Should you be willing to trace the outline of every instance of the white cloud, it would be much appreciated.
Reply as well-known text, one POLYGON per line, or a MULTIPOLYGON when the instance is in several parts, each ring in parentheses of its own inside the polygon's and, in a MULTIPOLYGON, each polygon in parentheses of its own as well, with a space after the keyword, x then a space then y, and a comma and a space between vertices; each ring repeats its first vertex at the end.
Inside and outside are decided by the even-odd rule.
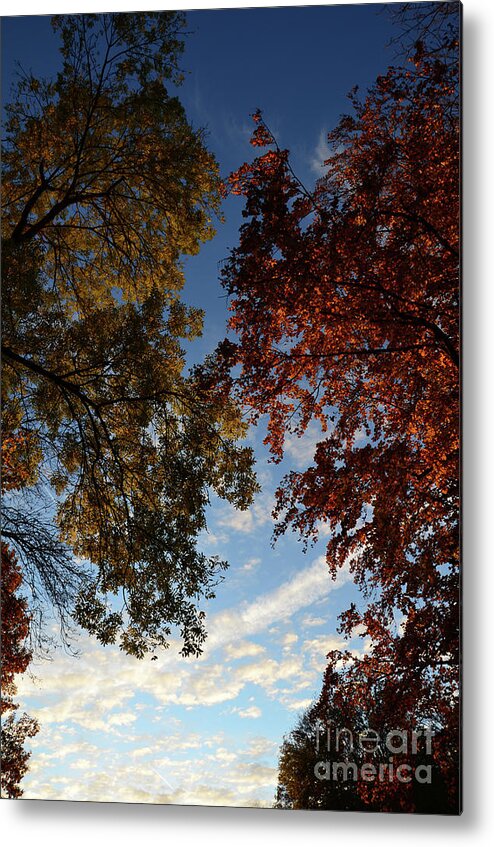
MULTIPOLYGON (((126 656, 115 647, 102 648, 87 637, 80 638, 80 659, 61 654, 35 668, 39 683, 25 675, 18 681, 22 707, 41 721, 41 734, 32 741, 36 750, 26 782, 26 796, 65 799, 224 804, 229 805, 271 805, 277 770, 270 767, 277 745, 261 736, 239 749, 237 738, 229 741, 221 734, 200 735, 178 726, 169 706, 182 706, 185 710, 230 703, 225 711, 248 723, 262 718, 261 709, 257 704, 259 691, 292 711, 305 708, 318 690, 325 652, 332 646, 331 636, 321 635, 301 641, 290 622, 294 615, 321 601, 346 582, 349 573, 341 571, 336 581, 331 581, 324 556, 320 556, 277 587, 243 603, 212 615, 208 620, 208 640, 203 658, 186 660, 178 656, 179 644, 175 642, 161 654, 159 663, 126 656), (87 732, 106 733, 96 746, 87 745, 87 732), (257 640, 261 632, 272 643, 275 655, 257 640), (113 743, 114 736, 126 744, 124 752, 113 743), (146 733, 139 732, 143 721, 147 720, 146 733), (191 759, 182 758, 185 750, 191 750, 191 759), (248 686, 256 686, 254 702, 248 686), (234 702, 243 692, 243 705, 234 702), (256 757, 269 757, 258 763, 256 757)), ((201 726, 202 712, 192 720, 192 728, 201 726)), ((318 619, 306 614, 304 620, 311 622, 318 619)))
POLYGON ((204 530, 200 536, 200 541, 201 549, 206 550, 206 551, 210 548, 216 548, 221 545, 225 545, 228 541, 228 537, 226 533, 215 533, 208 530, 204 530))
POLYGON ((242 752, 246 759, 250 761, 276 753, 278 749, 278 743, 264 736, 255 736, 249 740, 247 748, 242 752))
POLYGON ((326 666, 326 656, 332 650, 339 650, 343 649, 347 646, 342 638, 329 635, 322 635, 303 641, 303 652, 311 666, 320 672, 322 672, 326 666))
POLYGON ((251 657, 260 655, 266 652, 266 648, 253 642, 243 641, 239 643, 227 644, 225 648, 225 653, 228 659, 238 659, 246 657, 251 657))
POLYGON ((303 434, 299 436, 291 433, 285 436, 284 447, 285 454, 290 457, 294 464, 299 469, 304 469, 314 464, 314 456, 317 444, 327 437, 327 433, 323 433, 320 424, 315 422, 311 422, 303 434))
POLYGON ((304 698, 306 699, 292 700, 287 700, 285 703, 286 707, 292 710, 297 711, 301 711, 306 709, 312 704, 313 700, 310 698, 304 698))
POLYGON ((147 757, 151 755, 154 755, 155 751, 154 747, 147 746, 139 748, 133 750, 131 754, 133 758, 140 758, 147 757))
POLYGON ((124 713, 120 713, 109 716, 108 720, 109 726, 128 726, 135 722, 137 718, 135 714, 131 712, 124 713))
MULTIPOLYGON (((209 706, 235 699, 248 683, 260 686, 272 697, 276 694, 276 682, 290 677, 296 683, 311 685, 313 671, 320 668, 324 654, 335 645, 325 636, 305 641, 300 651, 279 661, 266 657, 264 647, 246 638, 267 630, 276 622, 289 620, 295 613, 328 595, 349 579, 345 570, 341 571, 336 581, 330 580, 324 555, 321 556, 273 591, 258 596, 252 601, 218 613, 210 618, 207 646, 202 658, 187 661, 178 656, 177 644, 163 652, 161 664, 122 655, 117 648, 101 648, 88 639, 81 641, 81 658, 60 655, 52 662, 43 664, 41 687, 25 675, 19 682, 19 697, 35 697, 35 705, 27 704, 27 710, 38 717, 42 726, 69 722, 86 730, 117 734, 127 731, 136 718, 135 711, 130 703, 135 694, 153 696, 158 703, 180 705, 188 707, 209 706), (211 662, 214 653, 221 650, 228 661, 251 658, 248 663, 230 667, 221 660, 221 653, 211 662)), ((285 646, 295 645, 293 632, 285 640, 285 646)))
POLYGON ((272 513, 274 506, 274 496, 266 491, 257 496, 253 504, 249 509, 242 511, 235 508, 230 504, 226 504, 218 509, 217 524, 221 527, 227 528, 241 533, 250 534, 267 523, 272 521, 272 513))
POLYGON ((208 649, 212 650, 231 642, 264 630, 277 621, 290 619, 296 612, 327 596, 346 582, 349 577, 347 569, 341 569, 335 581, 330 578, 325 556, 319 556, 311 565, 298 572, 295 576, 268 594, 261 595, 251 602, 217 614, 211 620, 209 630, 208 649))
POLYGON ((326 130, 321 130, 318 139, 317 143, 309 159, 309 163, 312 171, 320 178, 325 170, 324 161, 330 158, 331 151, 327 139, 328 134, 326 130))
POLYGON ((256 557, 252 557, 245 562, 241 569, 248 572, 253 570, 261 563, 261 559, 256 557))
MULTIPOLYGON (((206 747, 206 737, 199 738, 196 754, 186 759, 161 754, 160 747, 165 751, 168 747, 168 738, 156 738, 155 757, 148 761, 137 760, 125 751, 96 748, 91 756, 76 756, 63 775, 53 770, 53 764, 41 772, 31 769, 23 783, 26 798, 185 804, 199 805, 262 806, 272 805, 273 788, 276 782, 277 770, 258 759, 262 756, 275 754, 278 746, 259 735, 239 749, 234 739, 235 750, 222 742, 219 734, 214 740, 219 746, 211 753, 199 754, 201 746, 206 747)), ((136 740, 142 742, 145 735, 136 740)))
POLYGON ((217 761, 229 763, 237 759, 237 754, 230 751, 224 747, 219 747, 211 758, 217 761))
POLYGON ((69 765, 70 769, 79 770, 88 770, 91 768, 92 764, 91 760, 87 759, 77 759, 69 765))
POLYGON ((241 666, 235 671, 235 678, 241 680, 243 684, 250 683, 258 685, 264 689, 269 693, 273 693, 274 689, 274 683, 280 680, 296 676, 304 672, 304 664, 302 655, 297 655, 284 659, 279 662, 271 658, 266 658, 256 662, 241 666))
POLYGON ((242 793, 263 787, 275 787, 277 783, 277 777, 278 775, 277 768, 269 767, 257 763, 253 763, 249 765, 239 765, 230 771, 230 781, 235 785, 236 789, 242 793))
POLYGON ((302 625, 309 628, 323 626, 321 625, 327 624, 327 618, 319 617, 311 615, 306 615, 302 620, 302 625))
POLYGON ((283 637, 281 642, 284 649, 290 649, 294 644, 298 642, 298 635, 292 632, 290 633, 286 633, 283 637))
POLYGON ((244 709, 237 709, 235 710, 239 717, 246 719, 256 719, 261 717, 262 713, 261 709, 256 706, 252 706, 244 709))
POLYGON ((317 534, 319 538, 328 538, 333 535, 333 531, 330 526, 329 522, 324 521, 318 521, 316 525, 317 534))

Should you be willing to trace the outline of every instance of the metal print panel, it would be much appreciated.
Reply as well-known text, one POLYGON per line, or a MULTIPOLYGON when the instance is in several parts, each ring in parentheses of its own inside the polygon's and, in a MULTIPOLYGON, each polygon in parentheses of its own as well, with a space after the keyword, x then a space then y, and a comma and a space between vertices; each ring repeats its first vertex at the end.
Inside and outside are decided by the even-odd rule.
POLYGON ((459 111, 460 3, 420 3, 11 17, 2 19, 3 106, 2 225, 2 797, 456 815, 460 813, 459 622, 459 111))

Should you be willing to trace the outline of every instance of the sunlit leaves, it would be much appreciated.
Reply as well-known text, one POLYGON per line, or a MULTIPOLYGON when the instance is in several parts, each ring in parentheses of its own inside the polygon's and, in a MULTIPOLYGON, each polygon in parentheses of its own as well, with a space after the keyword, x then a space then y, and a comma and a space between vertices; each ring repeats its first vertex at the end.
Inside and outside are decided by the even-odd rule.
MULTIPOLYGON (((323 176, 310 193, 295 175, 287 152, 279 149, 259 113, 255 114, 254 146, 269 147, 251 163, 244 164, 230 178, 231 191, 246 198, 239 243, 222 270, 236 342, 231 342, 230 361, 241 368, 236 386, 254 421, 266 415, 268 446, 276 462, 283 457, 286 433, 303 434, 312 420, 320 422, 323 433, 309 468, 284 477, 277 492, 275 538, 293 528, 307 544, 316 540, 322 523, 330 532, 326 555, 331 575, 347 565, 368 602, 351 619, 373 647, 364 658, 349 657, 350 668, 340 681, 348 702, 358 706, 374 684, 380 710, 409 726, 427 719, 443 734, 436 753, 453 798, 457 788, 455 758, 442 755, 457 745, 458 631, 459 240, 458 44, 449 40, 441 55, 421 46, 407 67, 390 68, 362 99, 351 93, 352 111, 329 135, 331 149, 323 176), (395 613, 408 622, 398 631, 395 613)), ((331 659, 326 685, 340 666, 337 652, 331 659)))
POLYGON ((58 296, 68 310, 88 312, 121 296, 130 301, 148 295, 154 286, 169 291, 182 287, 183 277, 178 260, 182 253, 196 253, 202 241, 212 236, 211 218, 220 203, 217 165, 204 146, 201 132, 191 130, 179 99, 169 94, 165 80, 173 75, 181 45, 180 34, 183 22, 178 14, 165 12, 156 14, 84 16, 54 19, 64 38, 66 58, 63 71, 55 82, 22 78, 15 101, 9 104, 3 175, 4 235, 19 243, 38 238, 44 253, 44 268, 56 284, 58 296))
MULTIPOLYGON (((179 13, 64 16, 54 19, 62 40, 62 69, 54 81, 23 77, 8 111, 3 180, 4 290, 3 300, 4 428, 18 446, 30 444, 32 460, 16 470, 26 485, 36 483, 39 497, 55 493, 54 515, 61 545, 70 546, 84 576, 72 608, 76 621, 106 644, 117 640, 125 651, 139 655, 157 646, 166 646, 173 627, 179 628, 184 653, 199 653, 207 631, 198 604, 202 597, 211 597, 225 564, 197 550, 198 534, 205 528, 210 489, 244 509, 255 492, 251 450, 236 443, 246 432, 239 411, 215 373, 222 360, 212 360, 188 376, 183 345, 201 335, 203 314, 178 300, 183 281, 182 255, 193 254, 213 235, 212 218, 219 210, 221 186, 216 162, 205 146, 203 133, 190 127, 179 99, 167 89, 178 81, 184 19, 179 13)), ((27 545, 25 523, 14 509, 10 536, 21 550, 27 545)), ((48 596, 57 605, 63 580, 49 583, 48 596)), ((44 529, 39 528, 42 549, 53 549, 44 529)), ((22 561, 27 568, 33 556, 32 548, 22 561)))

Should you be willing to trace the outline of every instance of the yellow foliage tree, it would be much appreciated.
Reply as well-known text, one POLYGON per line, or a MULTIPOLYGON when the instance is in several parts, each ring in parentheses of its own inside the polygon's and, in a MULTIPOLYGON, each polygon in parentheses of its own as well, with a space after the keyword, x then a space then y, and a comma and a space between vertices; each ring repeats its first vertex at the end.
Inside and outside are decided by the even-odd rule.
POLYGON ((206 527, 205 512, 210 489, 245 509, 256 489, 250 449, 236 444, 244 429, 239 412, 225 391, 216 388, 217 358, 186 374, 183 342, 201 335, 202 313, 181 303, 179 293, 184 281, 181 256, 194 253, 214 233, 210 219, 219 210, 221 186, 216 162, 204 145, 203 133, 190 127, 180 101, 167 90, 178 81, 184 19, 178 12, 60 16, 53 23, 61 38, 62 67, 55 81, 23 76, 8 111, 3 177, 4 293, 3 300, 4 434, 30 447, 30 465, 20 482, 26 497, 51 491, 56 500, 56 535, 16 500, 7 506, 6 534, 27 572, 34 595, 40 578, 46 595, 57 604, 60 588, 57 570, 70 548, 89 568, 79 568, 60 606, 105 644, 119 638, 122 649, 139 656, 158 645, 166 645, 173 625, 180 629, 184 654, 199 653, 206 633, 198 598, 211 596, 224 563, 197 550, 197 536, 206 527), (44 562, 35 553, 42 538, 47 552, 44 562), (52 580, 43 579, 53 565, 52 580))

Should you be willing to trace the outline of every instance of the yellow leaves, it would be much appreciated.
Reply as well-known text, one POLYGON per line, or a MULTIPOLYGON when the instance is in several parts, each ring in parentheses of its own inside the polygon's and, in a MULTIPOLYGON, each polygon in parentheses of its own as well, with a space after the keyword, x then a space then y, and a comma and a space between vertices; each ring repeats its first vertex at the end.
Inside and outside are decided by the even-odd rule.
POLYGON ((56 472, 51 475, 50 482, 54 489, 57 496, 61 496, 67 486, 69 482, 69 477, 60 472, 56 472))
POLYGON ((222 437, 229 439, 236 440, 245 436, 247 431, 247 425, 242 419, 239 409, 235 404, 230 402, 223 405, 218 418, 219 428, 219 432, 222 437))
POLYGON ((42 457, 39 441, 36 432, 25 433, 18 431, 9 434, 3 425, 1 452, 2 476, 2 490, 6 491, 17 490, 33 485, 36 481, 38 476, 38 470, 42 457))
POLYGON ((75 554, 93 563, 95 584, 79 598, 75 619, 105 644, 114 641, 120 631, 122 649, 139 656, 152 646, 166 646, 171 624, 180 628, 185 654, 198 653, 206 632, 195 603, 200 596, 210 597, 224 563, 206 557, 197 548, 197 537, 206 524, 205 510, 211 488, 242 509, 250 503, 256 487, 251 450, 235 445, 247 429, 233 401, 221 361, 208 362, 201 373, 185 374, 184 341, 196 338, 202 333, 203 312, 179 302, 178 293, 184 284, 183 255, 197 253, 202 243, 212 237, 223 188, 214 156, 204 147, 203 136, 189 125, 179 100, 167 93, 165 77, 173 75, 178 48, 175 13, 132 15, 133 27, 124 27, 130 16, 92 17, 98 34, 105 23, 119 31, 117 56, 101 68, 99 52, 81 38, 82 17, 64 18, 62 24, 64 66, 53 84, 40 84, 35 115, 30 113, 21 95, 11 104, 4 177, 5 231, 4 341, 10 352, 3 384, 8 435, 5 444, 6 483, 11 488, 32 484, 42 461, 44 478, 58 496, 56 543, 66 542, 75 554), (124 630, 122 615, 107 610, 106 594, 121 595, 124 587, 128 626, 124 630), (32 425, 38 433, 28 443, 26 432, 32 425), (100 85, 93 84, 99 70, 100 85))
POLYGON ((154 111, 146 109, 129 122, 126 105, 112 98, 111 79, 94 103, 90 89, 79 83, 75 100, 69 96, 70 82, 60 83, 59 99, 47 102, 37 121, 37 138, 23 112, 21 101, 12 106, 13 114, 9 128, 13 142, 5 159, 4 192, 8 219, 18 241, 31 239, 36 226, 36 236, 44 244, 46 265, 56 279, 60 295, 72 315, 82 299, 86 311, 92 302, 99 305, 110 302, 112 288, 117 281, 127 300, 144 299, 153 284, 178 289, 184 283, 177 262, 180 253, 197 253, 200 243, 214 236, 210 213, 219 208, 221 183, 215 158, 204 148, 200 135, 193 131, 165 93, 154 111), (93 115, 93 124, 87 129, 84 124, 88 113, 93 115), (22 219, 27 197, 30 215, 22 219), (84 139, 84 146, 79 150, 74 139, 84 139), (50 228, 50 238, 45 238, 45 221, 50 228), (169 165, 174 161, 180 161, 180 169, 169 165), (84 108, 73 108, 77 104, 84 104, 84 108))

